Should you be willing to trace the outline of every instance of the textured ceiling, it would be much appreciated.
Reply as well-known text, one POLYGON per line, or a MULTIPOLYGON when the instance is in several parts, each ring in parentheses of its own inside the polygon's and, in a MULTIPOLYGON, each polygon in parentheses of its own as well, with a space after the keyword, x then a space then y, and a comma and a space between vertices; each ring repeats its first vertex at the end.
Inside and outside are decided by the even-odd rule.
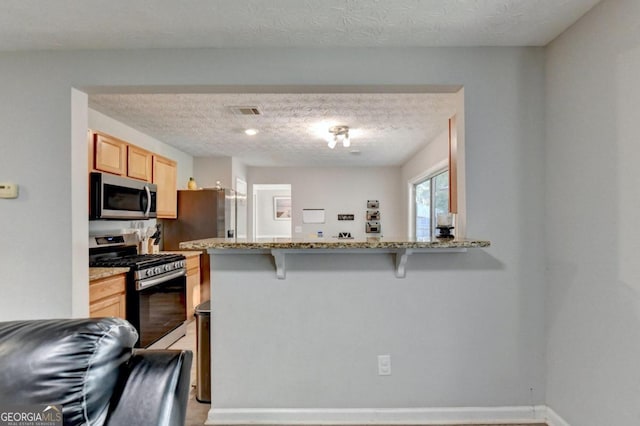
POLYGON ((151 48, 176 47, 309 47, 440 46, 541 46, 547 44, 596 4, 599 0, 271 0, 194 0, 186 1, 164 0, 3 0, 0 4, 0 50, 151 48))
POLYGON ((407 94, 373 94, 369 93, 345 94, 315 94, 112 94, 90 95, 89 100, 90 107, 194 156, 231 156, 239 158, 248 165, 259 166, 376 166, 403 164, 416 152, 447 128, 448 118, 456 113, 456 95, 415 93, 407 94), (351 148, 345 148, 339 144, 333 151, 327 147, 328 127, 339 124, 348 125, 351 129, 351 148), (235 106, 258 106, 263 114, 258 116, 246 116, 235 113, 229 108, 235 106), (243 131, 248 128, 258 129, 257 136, 247 136, 243 131))

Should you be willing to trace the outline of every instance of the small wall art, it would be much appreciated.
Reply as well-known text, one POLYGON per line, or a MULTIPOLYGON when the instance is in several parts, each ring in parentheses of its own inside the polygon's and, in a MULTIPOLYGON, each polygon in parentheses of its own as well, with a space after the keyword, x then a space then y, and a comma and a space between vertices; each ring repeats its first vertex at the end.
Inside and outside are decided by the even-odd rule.
POLYGON ((274 211, 274 220, 291 220, 291 197, 276 196, 273 197, 274 211))

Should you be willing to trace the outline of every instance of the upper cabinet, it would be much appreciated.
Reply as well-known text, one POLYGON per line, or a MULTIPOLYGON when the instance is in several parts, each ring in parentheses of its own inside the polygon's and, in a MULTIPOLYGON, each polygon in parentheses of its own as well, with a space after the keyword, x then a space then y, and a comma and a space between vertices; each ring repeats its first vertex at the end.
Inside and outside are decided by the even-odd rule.
POLYGON ((121 175, 126 175, 127 169, 127 164, 126 160, 127 154, 127 143, 109 136, 97 133, 93 133, 94 139, 94 150, 95 160, 93 166, 94 169, 110 173, 121 175))
POLYGON ((149 182, 152 182, 152 163, 153 153, 132 145, 128 145, 127 149, 128 153, 127 158, 127 176, 133 178, 149 182))
POLYGON ((177 163, 170 159, 155 154, 151 152, 106 134, 90 130, 89 134, 90 148, 90 169, 115 174, 153 183, 157 185, 157 198, 156 202, 158 218, 177 218, 177 163))
POLYGON ((177 218, 177 162, 160 156, 153 155, 153 181, 158 187, 156 204, 157 208, 157 218, 177 218))

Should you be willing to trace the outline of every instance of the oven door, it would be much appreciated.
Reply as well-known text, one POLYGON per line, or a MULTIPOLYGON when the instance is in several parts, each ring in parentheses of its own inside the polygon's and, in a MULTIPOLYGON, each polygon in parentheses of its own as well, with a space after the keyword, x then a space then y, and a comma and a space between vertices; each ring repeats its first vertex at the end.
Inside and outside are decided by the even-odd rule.
POLYGON ((186 306, 186 280, 185 269, 171 272, 165 275, 147 280, 136 281, 136 288, 134 292, 134 297, 127 301, 133 304, 126 309, 132 313, 133 324, 137 329, 140 335, 137 347, 150 348, 166 348, 185 334, 186 306))

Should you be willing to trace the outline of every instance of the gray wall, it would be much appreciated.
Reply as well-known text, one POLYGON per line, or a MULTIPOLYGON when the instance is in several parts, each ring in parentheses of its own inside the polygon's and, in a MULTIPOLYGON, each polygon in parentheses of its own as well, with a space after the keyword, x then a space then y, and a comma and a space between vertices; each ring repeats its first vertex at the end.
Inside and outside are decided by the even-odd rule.
POLYGON ((218 180, 223 188, 235 188, 235 180, 232 176, 232 163, 233 161, 231 157, 194 157, 194 167, 193 176, 199 188, 215 188, 218 180))
POLYGON ((279 189, 275 190, 261 189, 256 195, 257 210, 255 208, 257 231, 261 234, 256 237, 285 237, 290 238, 292 234, 291 220, 274 220, 274 196, 291 197, 291 191, 279 189))
POLYGON ((401 215, 404 201, 401 197, 400 169, 396 167, 319 167, 315 168, 277 167, 249 167, 249 184, 277 184, 284 183, 291 184, 292 192, 292 237, 305 238, 316 236, 318 231, 322 231, 325 238, 337 236, 339 232, 350 232, 354 238, 365 238, 365 221, 366 203, 368 199, 375 199, 380 201, 381 220, 383 235, 390 237, 405 236, 406 219, 401 215), (302 209, 325 209, 325 224, 303 224, 302 219, 302 209), (354 214, 354 221, 337 221, 337 214, 354 214), (295 233, 296 226, 301 227, 301 232, 295 233))
POLYGON ((602 2, 549 47, 547 66, 546 218, 545 223, 548 266, 547 327, 548 339, 547 386, 548 404, 572 425, 587 426, 615 425, 628 426, 640 424, 638 386, 640 378, 640 262, 638 258, 640 203, 639 143, 640 77, 640 3, 636 0, 620 0, 602 2))
MULTIPOLYGON (((72 87, 83 89, 99 86, 201 85, 337 85, 452 84, 465 86, 467 205, 467 236, 492 239, 492 248, 446 258, 434 257, 429 263, 432 275, 407 287, 392 287, 425 302, 425 312, 436 303, 454 307, 459 315, 447 317, 445 342, 466 339, 467 351, 450 351, 448 361, 466 371, 476 371, 482 380, 474 382, 458 377, 458 397, 435 399, 437 383, 424 381, 415 394, 415 404, 437 404, 453 402, 466 406, 525 405, 544 402, 544 337, 543 190, 539 170, 543 170, 544 112, 544 50, 533 48, 461 48, 427 49, 399 48, 391 49, 275 49, 173 50, 0 53, 0 142, 3 154, 0 158, 1 177, 21 184, 21 197, 16 200, 0 200, 0 286, 0 319, 63 317, 85 314, 89 296, 86 291, 87 236, 86 209, 86 124, 82 132, 83 93, 74 92, 74 117, 71 113, 72 87), (436 291, 443 279, 448 285, 440 300, 426 298, 424 294, 436 291), (455 334, 471 327, 474 333, 455 334)), ((404 332, 403 341, 430 338, 418 323, 404 332)), ((353 392, 362 392, 361 404, 377 402, 366 398, 369 390, 353 382, 353 392)), ((374 282, 366 289, 374 295, 388 284, 374 282)), ((365 328, 361 338, 372 339, 377 329, 365 328)), ((401 316, 403 304, 394 304, 393 309, 401 316)), ((412 369, 425 368, 420 360, 415 360, 412 369)), ((245 375, 237 380, 252 380, 245 375)), ((372 309, 361 303, 360 309, 372 309)))

